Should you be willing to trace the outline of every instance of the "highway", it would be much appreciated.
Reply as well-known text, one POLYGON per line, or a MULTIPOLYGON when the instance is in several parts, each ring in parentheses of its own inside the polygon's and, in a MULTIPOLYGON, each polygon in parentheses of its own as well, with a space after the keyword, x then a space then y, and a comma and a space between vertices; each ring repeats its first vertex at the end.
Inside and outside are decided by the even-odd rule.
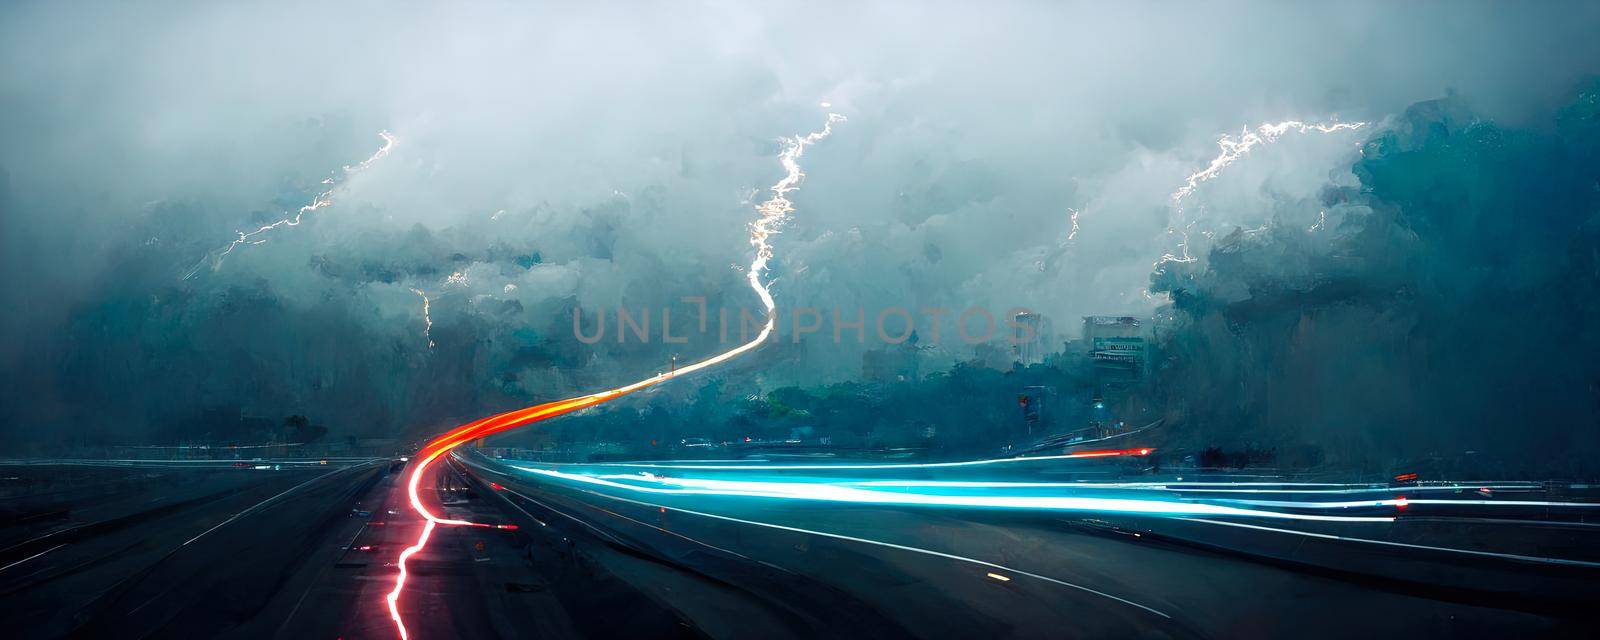
MULTIPOLYGON (((1506 483, 1466 490, 1451 486, 1280 485, 1123 477, 1115 457, 951 466, 723 463, 564 465, 490 459, 468 450, 430 467, 418 496, 438 516, 491 525, 438 527, 429 546, 409 559, 410 581, 397 603, 413 638, 683 638, 944 637, 1236 638, 1241 637, 1583 637, 1594 626, 1600 560, 1593 489, 1506 483), (1122 499, 1131 496, 1165 511, 1186 503, 1350 518, 1345 520, 1102 511, 1033 506, 1017 508, 898 504, 877 491, 939 502, 949 497, 1122 499), (687 486, 694 494, 634 490, 687 486)), ((405 483, 417 461, 372 460, 300 465, 93 464, 67 461, 4 466, 6 527, 0 533, 0 619, 13 637, 266 638, 394 638, 397 632, 387 608, 399 551, 413 544, 425 523, 412 511, 405 483)))
POLYGON ((250 628, 267 601, 282 592, 323 540, 323 529, 350 519, 351 508, 390 468, 388 461, 282 461, 256 469, 257 464, 105 461, 46 461, 0 465, 0 476, 6 479, 3 509, 6 524, 0 534, 0 622, 12 638, 86 637, 194 637, 232 628, 250 628))
MULTIPOLYGON (((1416 496, 1398 504, 1337 507, 1350 522, 1245 516, 1199 517, 1030 508, 944 508, 841 501, 826 491, 795 499, 767 483, 809 485, 819 475, 911 492, 906 484, 957 484, 943 495, 992 495, 1001 484, 1027 484, 1019 492, 1034 497, 1063 496, 1060 480, 1074 481, 1065 460, 1006 472, 1004 481, 973 481, 966 469, 857 469, 793 464, 672 469, 670 465, 545 465, 489 460, 462 454, 460 467, 516 512, 581 533, 594 543, 625 549, 743 593, 750 610, 735 616, 708 610, 688 617, 739 621, 715 634, 723 637, 849 635, 932 637, 1221 637, 1582 636, 1595 620, 1585 605, 1597 596, 1596 505, 1576 501, 1567 507, 1522 505, 1536 488, 1516 484, 1500 491, 1504 505, 1469 504, 1455 491, 1401 490, 1416 496), (661 477, 676 473, 685 481, 721 475, 747 495, 640 491, 582 480, 600 478, 619 485, 708 487, 707 482, 666 482, 661 477), (890 473, 924 478, 902 482, 859 478, 890 473), (1023 476, 1050 481, 1022 483, 1023 476)), ((1362 498, 1371 491, 1329 487, 1282 487, 1265 497, 1301 504, 1362 498)), ((655 595, 685 613, 705 609, 707 596, 681 589, 661 590, 655 595)), ((1105 498, 1156 492, 1148 481, 1137 489, 1107 486, 1083 492, 1105 498)), ((1241 489, 1168 482, 1187 489, 1186 504, 1198 493, 1241 489)), ((647 589, 653 579, 622 564, 615 570, 647 589)))

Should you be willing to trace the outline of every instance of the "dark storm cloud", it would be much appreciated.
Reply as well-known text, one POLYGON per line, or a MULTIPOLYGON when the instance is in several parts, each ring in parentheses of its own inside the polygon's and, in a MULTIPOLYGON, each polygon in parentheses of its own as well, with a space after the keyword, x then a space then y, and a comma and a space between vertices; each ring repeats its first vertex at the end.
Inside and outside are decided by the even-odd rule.
MULTIPOLYGON (((1215 153, 1216 135, 1287 118, 1383 121, 1415 102, 1457 91, 1481 117, 1536 130, 1581 74, 1595 70, 1597 9, 1586 4, 1446 3, 1317 5, 1221 4, 1192 5, 865 3, 750 8, 741 4, 664 5, 185 4, 13 3, 0 10, 0 193, 9 307, 0 354, 15 385, 1 415, 10 430, 156 434, 207 406, 262 413, 314 412, 347 432, 388 433, 602 383, 659 365, 672 351, 659 345, 577 345, 570 335, 570 310, 671 305, 682 295, 718 296, 731 307, 751 304, 733 265, 744 263, 751 198, 777 178, 775 137, 817 129, 827 101, 851 120, 810 152, 796 219, 777 242, 779 303, 819 307, 1030 306, 1062 319, 1100 312, 1150 312, 1164 299, 1146 296, 1151 264, 1170 247, 1168 194, 1215 153), (308 202, 332 171, 370 155, 385 128, 401 139, 392 154, 346 183, 333 205, 187 282, 178 276, 211 250, 308 202), (435 349, 429 350, 415 288, 430 296, 435 349), (1080 211, 1080 232, 1069 244, 1069 208, 1080 211)), ((1197 194, 1219 232, 1314 214, 1325 186, 1357 184, 1351 168, 1362 135, 1294 138, 1258 151, 1197 194)), ((856 368, 860 348, 807 349, 804 379, 833 380, 856 368)))

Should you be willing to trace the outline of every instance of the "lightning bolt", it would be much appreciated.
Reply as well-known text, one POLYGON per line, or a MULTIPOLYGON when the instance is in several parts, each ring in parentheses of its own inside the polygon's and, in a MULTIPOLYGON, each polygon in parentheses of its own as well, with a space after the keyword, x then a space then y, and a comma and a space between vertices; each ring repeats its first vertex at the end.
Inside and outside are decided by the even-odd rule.
MULTIPOLYGON (((1181 240, 1178 244, 1179 254, 1167 253, 1160 258, 1154 266, 1158 267, 1163 264, 1171 262, 1186 263, 1196 261, 1196 258, 1190 255, 1188 248, 1190 238, 1188 229, 1177 229, 1169 227, 1167 231, 1167 235, 1177 235, 1181 236, 1181 240)), ((1192 222, 1188 226, 1190 229, 1198 223, 1192 222)))
POLYGON ((750 242, 756 251, 747 273, 748 282, 766 308, 766 321, 758 335, 751 341, 701 361, 620 387, 592 394, 538 405, 493 416, 460 426, 440 436, 423 447, 411 474, 407 488, 411 506, 426 522, 417 542, 399 555, 395 587, 386 597, 388 609, 402 640, 410 638, 398 605, 408 575, 407 560, 424 548, 436 527, 441 525, 487 527, 492 525, 436 517, 421 501, 418 490, 419 484, 429 465, 457 446, 476 439, 601 404, 646 388, 726 362, 756 348, 769 337, 776 324, 776 306, 764 277, 773 254, 770 239, 795 207, 786 196, 797 188, 805 176, 798 163, 807 147, 830 136, 834 124, 845 120, 844 116, 830 113, 822 130, 784 140, 779 159, 786 175, 769 189, 773 196, 756 207, 758 218, 750 227, 750 242))
POLYGON ((422 290, 415 288, 409 289, 423 300, 422 313, 425 325, 424 328, 424 336, 427 340, 429 349, 435 348, 435 343, 431 338, 431 329, 432 325, 431 316, 431 301, 428 295, 422 290))
POLYGON ((1325 228, 1327 219, 1326 210, 1320 210, 1317 222, 1312 225, 1308 228, 1308 233, 1314 233, 1324 228, 1325 228))
MULTIPOLYGON (((435 348, 436 344, 431 338, 431 329, 432 325, 431 314, 431 300, 427 293, 420 289, 414 287, 409 290, 422 299, 422 313, 424 321, 424 336, 427 340, 429 349, 435 348)), ((464 287, 470 285, 470 279, 463 273, 457 270, 445 279, 444 286, 449 287, 453 285, 464 287)), ((504 290, 508 294, 515 290, 515 285, 508 284, 504 290)))
POLYGON ((1171 197, 1172 205, 1181 211, 1184 199, 1196 190, 1200 184, 1216 177, 1226 168, 1258 146, 1275 142, 1288 133, 1330 133, 1359 129, 1367 124, 1366 122, 1345 123, 1335 122, 1326 124, 1320 123, 1309 124, 1301 121, 1290 120, 1272 124, 1263 124, 1253 131, 1245 127, 1237 139, 1224 135, 1218 139, 1220 154, 1210 162, 1206 168, 1190 175, 1183 186, 1174 192, 1171 197))
POLYGON ((248 232, 240 230, 234 240, 204 257, 182 277, 186 280, 195 277, 208 263, 213 271, 219 268, 226 257, 242 245, 258 245, 267 241, 266 237, 257 238, 279 227, 299 225, 306 214, 325 208, 333 204, 333 198, 340 188, 352 176, 366 170, 375 162, 389 154, 398 139, 389 132, 384 130, 377 133, 384 141, 383 145, 368 158, 354 165, 347 165, 321 183, 327 187, 312 198, 311 202, 301 207, 291 215, 248 232))
MULTIPOLYGON (((1177 219, 1182 222, 1185 209, 1184 200, 1189 196, 1203 183, 1217 177, 1222 171, 1259 146, 1272 143, 1291 133, 1320 133, 1325 134, 1356 130, 1366 126, 1368 122, 1352 122, 1308 123, 1296 120, 1288 120, 1276 123, 1263 124, 1255 129, 1243 128, 1236 139, 1225 134, 1218 139, 1218 145, 1220 152, 1206 167, 1188 176, 1184 184, 1171 194, 1170 201, 1177 219)), ((1182 240, 1178 245, 1179 253, 1175 254, 1169 252, 1156 262, 1156 267, 1169 262, 1188 263, 1196 260, 1189 252, 1189 236, 1187 228, 1182 231, 1169 226, 1168 235, 1182 235, 1182 240)))

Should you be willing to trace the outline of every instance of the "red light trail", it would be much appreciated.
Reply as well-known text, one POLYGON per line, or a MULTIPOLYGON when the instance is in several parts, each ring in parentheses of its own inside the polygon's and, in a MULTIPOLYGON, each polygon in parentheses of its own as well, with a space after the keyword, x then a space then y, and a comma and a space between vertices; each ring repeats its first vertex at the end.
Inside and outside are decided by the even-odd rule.
MULTIPOLYGON (((681 376, 693 373, 730 360, 754 349, 769 337, 776 324, 775 303, 762 277, 773 254, 769 240, 794 207, 786 195, 797 188, 804 175, 798 163, 806 147, 829 136, 835 123, 845 120, 843 116, 830 113, 823 130, 786 139, 779 160, 786 172, 784 178, 770 188, 773 196, 756 207, 760 217, 750 226, 751 244, 756 250, 746 278, 766 309, 766 321, 758 335, 751 341, 701 361, 624 386, 588 395, 546 403, 500 414, 459 426, 428 443, 419 453, 407 486, 410 505, 426 522, 416 542, 399 555, 394 589, 386 596, 388 609, 402 640, 408 640, 409 636, 398 602, 408 576, 407 560, 425 548, 436 526, 496 527, 488 524, 436 517, 423 503, 417 490, 422 477, 437 458, 466 442, 601 404, 681 376)), ((515 528, 509 524, 497 528, 515 528)))

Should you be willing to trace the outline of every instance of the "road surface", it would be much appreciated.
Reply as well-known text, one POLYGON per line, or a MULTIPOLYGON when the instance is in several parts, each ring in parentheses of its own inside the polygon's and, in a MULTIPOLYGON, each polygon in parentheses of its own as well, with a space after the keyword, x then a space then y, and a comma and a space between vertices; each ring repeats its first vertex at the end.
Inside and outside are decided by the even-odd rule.
MULTIPOLYGON (((1081 637, 1115 638, 1436 637, 1586 637, 1595 626, 1600 554, 1593 513, 1582 507, 1515 507, 1512 502, 1586 503, 1593 497, 1580 488, 1561 495, 1521 484, 1475 492, 1433 491, 1458 502, 1430 505, 1427 490, 1413 489, 1404 505, 1365 506, 1371 492, 1352 493, 1346 515, 1403 514, 1389 522, 1332 522, 1286 519, 843 503, 836 500, 642 492, 524 471, 526 467, 650 486, 670 477, 751 481, 759 492, 771 483, 836 482, 906 494, 991 495, 1002 489, 1029 496, 1059 496, 1062 484, 1095 477, 1103 487, 1085 495, 1116 496, 1131 490, 1106 481, 1118 467, 1067 461, 1026 469, 771 470, 674 470, 608 465, 543 465, 486 459, 469 452, 445 459, 420 493, 442 516, 517 528, 439 527, 430 545, 415 557, 399 606, 413 638, 548 638, 1081 637), (1488 495, 1507 504, 1469 504, 1488 495)), ((407 463, 385 460, 256 468, 55 464, 4 467, 6 526, 0 532, 0 623, 16 638, 92 637, 395 638, 384 596, 394 587, 396 553, 414 541, 422 524, 409 507, 404 485, 407 463)), ((1217 503, 1219 488, 1135 480, 1138 491, 1217 503)), ((1220 499, 1294 503, 1330 499, 1325 486, 1220 499)))

